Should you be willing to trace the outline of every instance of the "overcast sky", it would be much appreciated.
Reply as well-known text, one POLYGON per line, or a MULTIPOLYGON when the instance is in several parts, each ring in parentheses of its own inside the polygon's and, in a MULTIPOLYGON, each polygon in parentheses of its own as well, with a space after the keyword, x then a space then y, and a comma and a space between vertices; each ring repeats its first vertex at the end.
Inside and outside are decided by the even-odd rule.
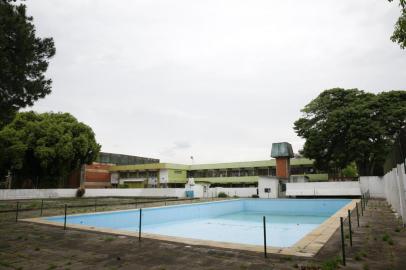
POLYGON ((103 151, 160 158, 162 161, 188 163, 193 155, 196 163, 269 159, 272 142, 286 141, 292 143, 295 153, 303 144, 303 140, 295 135, 292 123, 301 116, 300 110, 323 90, 335 87, 357 88, 372 92, 406 88, 406 51, 401 49, 389 39, 400 10, 396 4, 381 0, 343 0, 297 1, 278 0, 131 0, 125 1, 75 0, 32 0, 26 2, 40 36, 54 37, 57 52, 50 65, 48 75, 53 81, 53 93, 32 107, 37 111, 69 112, 93 128, 103 151))

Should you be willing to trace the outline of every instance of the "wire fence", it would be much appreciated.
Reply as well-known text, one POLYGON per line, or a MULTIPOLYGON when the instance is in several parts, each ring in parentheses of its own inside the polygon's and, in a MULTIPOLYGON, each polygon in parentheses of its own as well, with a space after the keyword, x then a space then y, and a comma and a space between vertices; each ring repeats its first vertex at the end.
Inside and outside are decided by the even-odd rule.
POLYGON ((357 231, 360 226, 360 220, 363 217, 370 199, 370 191, 366 191, 368 192, 362 193, 360 202, 357 202, 355 207, 352 210, 348 209, 347 215, 343 217, 340 217, 340 228, 341 250, 341 261, 342 265, 346 266, 346 255, 349 250, 347 249, 352 249, 353 245, 353 236, 357 231))
POLYGON ((182 204, 219 200, 224 200, 224 198, 157 198, 141 198, 137 197, 131 198, 103 198, 69 199, 52 199, 28 200, 0 202, 0 218, 9 220, 15 216, 15 221, 24 218, 31 218, 47 216, 62 215, 64 214, 66 208, 68 214, 85 213, 89 213, 103 211, 134 209, 182 204))

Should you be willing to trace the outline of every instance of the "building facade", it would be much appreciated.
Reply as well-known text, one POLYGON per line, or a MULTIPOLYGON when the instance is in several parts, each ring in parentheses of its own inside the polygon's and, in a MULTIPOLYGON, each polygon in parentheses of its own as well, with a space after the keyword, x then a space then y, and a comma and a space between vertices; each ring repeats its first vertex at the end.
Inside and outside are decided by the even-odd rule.
POLYGON ((69 186, 74 187, 82 186, 85 188, 108 188, 116 186, 111 176, 110 169, 113 166, 122 166, 144 164, 154 164, 159 163, 159 159, 129 155, 119 154, 112 153, 100 152, 95 162, 89 165, 83 165, 81 169, 76 172, 72 173, 69 182, 69 186))
MULTIPOLYGON (((190 178, 196 183, 208 183, 212 187, 257 187, 259 177, 267 176, 280 178, 277 172, 277 164, 279 158, 269 160, 223 163, 186 165, 182 164, 166 163, 141 164, 133 165, 122 165, 112 166, 109 168, 114 186, 121 187, 139 188, 168 187, 184 187, 190 178)), ((327 174, 317 172, 313 165, 313 161, 308 159, 299 158, 297 159, 290 159, 289 163, 290 179, 295 179, 295 176, 304 176, 311 181, 324 181, 328 180, 327 174)))

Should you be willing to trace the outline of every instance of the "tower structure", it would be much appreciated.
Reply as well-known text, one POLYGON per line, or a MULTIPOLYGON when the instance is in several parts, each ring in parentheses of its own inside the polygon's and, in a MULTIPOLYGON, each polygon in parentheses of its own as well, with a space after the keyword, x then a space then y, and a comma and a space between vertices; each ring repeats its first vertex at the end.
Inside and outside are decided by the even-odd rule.
POLYGON ((271 153, 271 157, 275 158, 276 160, 276 177, 280 179, 288 180, 290 176, 290 158, 294 157, 293 150, 291 144, 286 142, 282 142, 278 143, 273 143, 272 146, 271 153))

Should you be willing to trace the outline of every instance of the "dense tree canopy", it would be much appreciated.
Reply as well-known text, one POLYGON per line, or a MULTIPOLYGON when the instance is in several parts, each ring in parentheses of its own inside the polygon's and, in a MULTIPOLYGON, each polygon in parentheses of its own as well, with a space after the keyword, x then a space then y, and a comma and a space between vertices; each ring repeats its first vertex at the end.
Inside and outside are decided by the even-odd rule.
POLYGON ((0 128, 11 121, 18 109, 33 105, 34 101, 44 97, 51 92, 51 80, 46 78, 44 75, 48 67, 48 61, 55 53, 54 43, 52 38, 42 38, 37 37, 34 25, 32 24, 33 18, 26 15, 26 6, 20 3, 16 4, 9 0, 0 0, 0 128))
POLYGON ((17 114, 14 120, 0 131, 0 172, 4 176, 7 172, 11 172, 13 176, 14 186, 21 186, 21 183, 30 183, 35 187, 52 187, 63 186, 63 182, 71 171, 78 168, 83 164, 92 162, 97 157, 100 147, 96 142, 94 133, 90 127, 77 121, 73 116, 67 113, 46 113, 40 114, 33 112, 25 112, 17 114))
MULTIPOLYGON (((402 49, 406 49, 406 0, 399 0, 399 5, 401 9, 401 14, 396 23, 394 31, 391 37, 391 41, 398 43, 402 49)), ((394 0, 389 0, 390 3, 394 0)))
POLYGON ((302 153, 307 157, 315 160, 316 167, 334 173, 338 173, 355 161, 360 175, 367 175, 382 174, 384 161, 396 137, 402 129, 406 128, 406 91, 396 91, 384 92, 376 95, 356 89, 347 89, 335 88, 323 92, 302 109, 304 116, 295 122, 294 128, 298 135, 306 140, 302 153))

